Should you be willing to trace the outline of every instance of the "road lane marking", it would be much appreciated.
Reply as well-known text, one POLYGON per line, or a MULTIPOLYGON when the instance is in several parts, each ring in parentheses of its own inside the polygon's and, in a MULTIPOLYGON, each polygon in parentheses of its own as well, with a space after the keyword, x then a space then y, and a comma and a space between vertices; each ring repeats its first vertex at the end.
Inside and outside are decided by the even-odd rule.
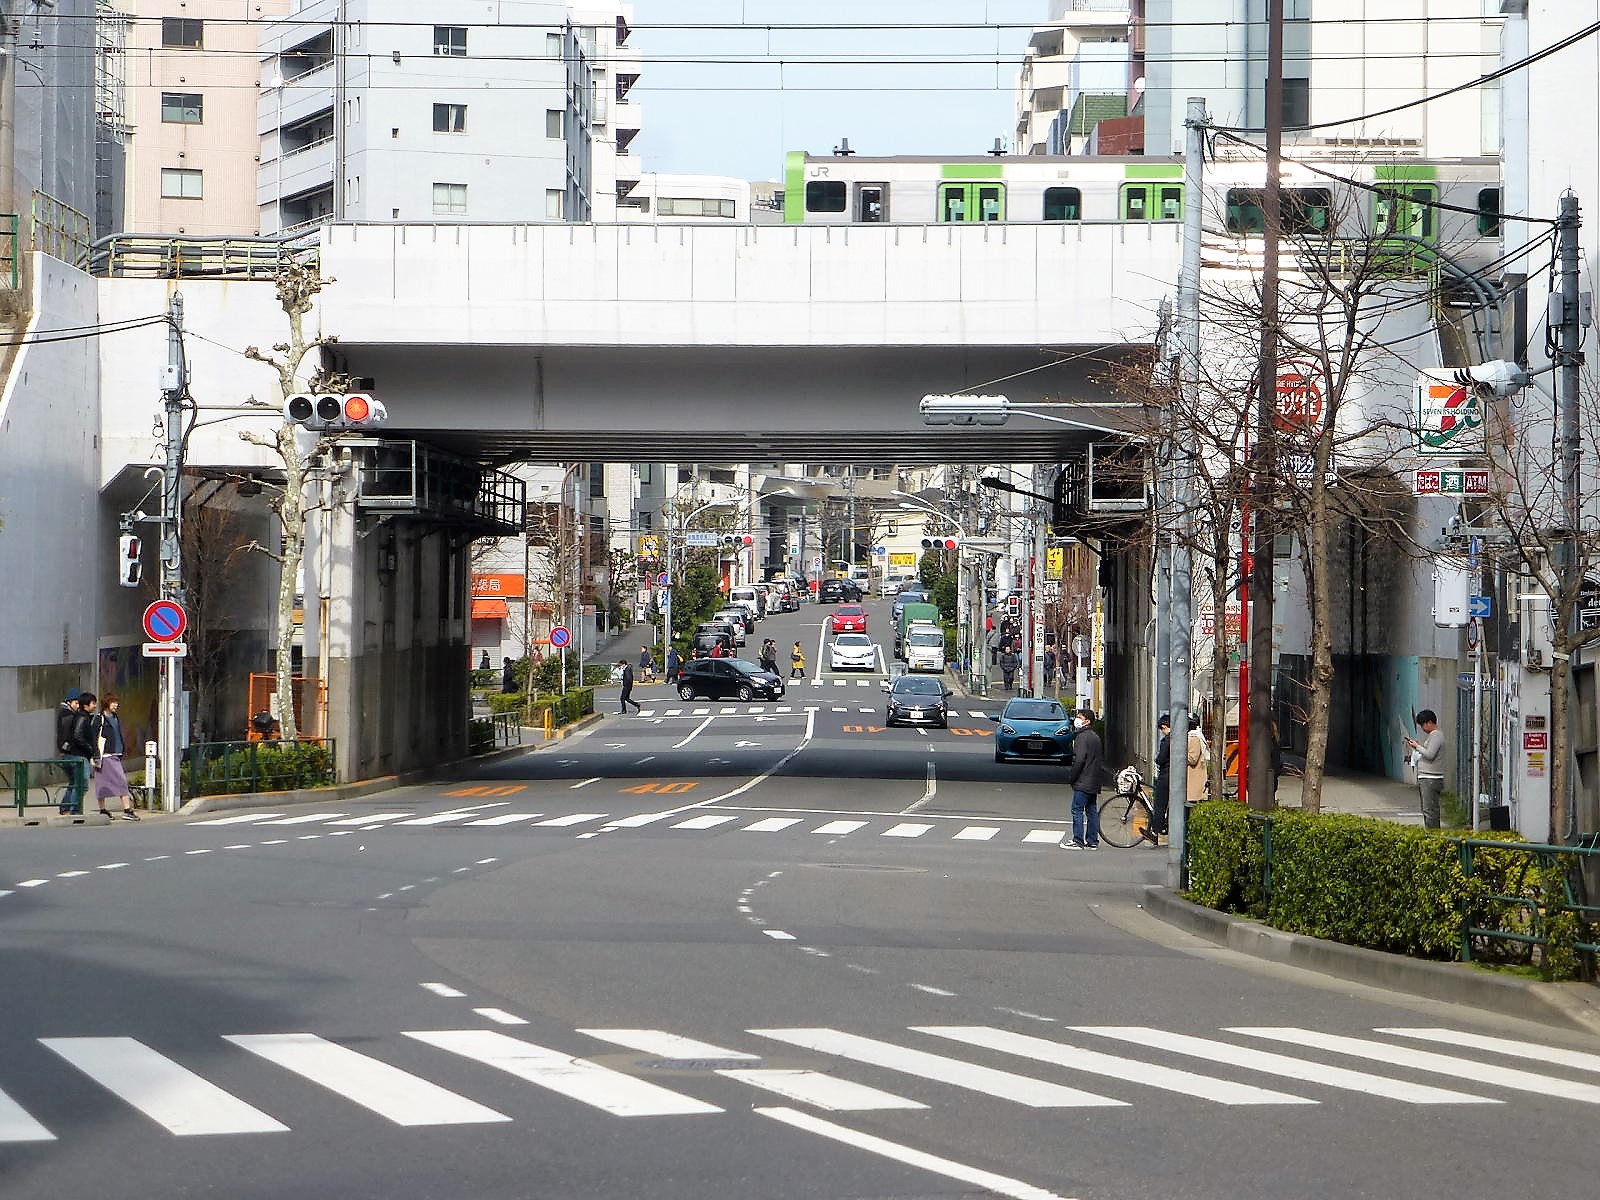
POLYGON ((525 1081, 617 1116, 693 1115, 722 1112, 720 1108, 608 1068, 492 1030, 406 1031, 405 1036, 506 1072, 525 1081))
POLYGON ((1298 1096, 1126 1058, 991 1027, 935 1026, 911 1028, 915 1031, 1074 1070, 1091 1073, 1231 1106, 1254 1105, 1312 1105, 1318 1101, 1298 1096))
POLYGON ((937 793, 937 786, 936 767, 934 761, 928 760, 926 764, 926 782, 925 791, 921 798, 901 810, 903 814, 908 814, 922 807, 934 799, 937 793))
POLYGON ((677 814, 678 809, 674 811, 637 814, 615 820, 607 827, 612 829, 623 828, 636 828, 651 824, 677 814))
POLYGON ((1080 1107, 1122 1107, 1125 1102, 1049 1082, 827 1028, 748 1029, 752 1035, 771 1038, 817 1052, 873 1065, 1037 1108, 1080 1107))
POLYGON ((47 1141, 56 1140, 55 1135, 35 1119, 5 1093, 0 1090, 0 1144, 16 1142, 47 1141))
POLYGON ((601 781, 603 777, 591 777, 570 785, 570 790, 577 790, 597 782, 601 781))
POLYGON ((653 755, 649 755, 636 760, 635 765, 642 765, 654 760, 657 756, 653 755))
POLYGON ((691 1038, 664 1031, 651 1029, 608 1029, 579 1028, 575 1032, 660 1058, 676 1060, 694 1060, 715 1059, 760 1062, 761 1056, 727 1049, 691 1038))
POLYGON ((223 1039, 319 1085, 397 1124, 405 1127, 471 1124, 510 1121, 509 1117, 398 1068, 312 1034, 292 1033, 260 1035, 228 1035, 223 1039))
POLYGON ((246 815, 187 822, 195 826, 224 826, 245 823, 261 822, 273 818, 283 817, 287 814, 281 813, 255 813, 246 815))
POLYGON ((1066 834, 1066 830, 1032 829, 1022 839, 1024 843, 1041 843, 1060 844, 1066 834))
POLYGON ((953 997, 957 994, 953 991, 929 985, 917 983, 908 984, 912 989, 922 992, 943 997, 953 997))
POLYGON ((967 826, 954 835, 952 840, 965 840, 986 841, 991 839, 1000 832, 999 827, 983 826, 967 826))
POLYGON ((47 879, 31 879, 17 882, 15 886, 21 888, 32 888, 45 885, 50 881, 47 879))
POLYGON ((601 813, 576 813, 537 822, 537 826, 567 827, 603 818, 607 814, 601 813))
POLYGON ((755 832, 774 832, 786 829, 800 822, 801 818, 764 818, 744 827, 740 831, 755 832))
POLYGON ((714 716, 708 715, 691 733, 670 748, 679 749, 691 742, 715 720, 714 716))
POLYGON ((375 813, 346 819, 327 822, 333 827, 365 825, 390 821, 400 818, 412 816, 414 810, 375 813))
POLYGON ((716 1074, 816 1108, 835 1112, 927 1109, 927 1105, 865 1085, 804 1069, 770 1068, 726 1068, 717 1070, 716 1074))
POLYGON ((1326 1050, 1492 1085, 1583 1102, 1600 1104, 1600 1086, 1554 1078, 1519 1069, 1481 1063, 1472 1060, 1370 1040, 1323 1033, 1294 1027, 1229 1027, 1229 1032, 1326 1050))
POLYGON ((88 875, 90 873, 85 870, 71 870, 58 873, 57 878, 74 878, 88 875))
POLYGON ((188 1136, 288 1131, 288 1127, 134 1039, 125 1037, 41 1038, 41 1044, 174 1135, 188 1136))
POLYGON ((811 831, 815 835, 841 835, 848 834, 865 826, 868 822, 862 821, 836 820, 824 824, 811 831))
POLYGON ((528 1024, 527 1020, 501 1009, 491 1007, 473 1008, 473 1012, 499 1024, 506 1025, 524 1025, 528 1024))
POLYGON ((1592 1072, 1600 1071, 1600 1055, 1442 1028, 1378 1028, 1375 1032, 1388 1035, 1421 1039, 1546 1062, 1592 1072))
POLYGON ((708 814, 691 818, 673 825, 671 828, 678 829, 709 829, 738 819, 736 814, 708 814))
POLYGON ((321 812, 266 821, 259 823, 264 826, 285 826, 312 823, 345 816, 343 812, 321 812))
POLYGON ((1404 1081, 1219 1041, 1144 1027, 1107 1027, 1083 1026, 1072 1028, 1077 1032, 1117 1039, 1155 1050, 1165 1050, 1254 1071, 1415 1104, 1496 1104, 1500 1101, 1431 1086, 1404 1081))
POLYGON ((1058 1194, 1023 1182, 927 1153, 892 1141, 856 1131, 786 1107, 757 1108, 753 1112, 799 1129, 908 1165, 1015 1200, 1065 1200, 1058 1194))
POLYGON ((933 828, 933 824, 923 823, 900 823, 883 832, 880 836, 891 837, 911 838, 920 837, 933 828))
POLYGON ((476 819, 466 823, 471 826, 500 826, 532 820, 543 814, 536 812, 530 813, 517 813, 501 814, 491 817, 476 819))
POLYGON ((786 941, 793 941, 797 940, 794 935, 781 930, 767 929, 762 929, 763 934, 775 940, 786 941))
POLYGON ((445 984, 436 982, 425 982, 418 985, 440 997, 454 998, 464 997, 466 993, 445 984))

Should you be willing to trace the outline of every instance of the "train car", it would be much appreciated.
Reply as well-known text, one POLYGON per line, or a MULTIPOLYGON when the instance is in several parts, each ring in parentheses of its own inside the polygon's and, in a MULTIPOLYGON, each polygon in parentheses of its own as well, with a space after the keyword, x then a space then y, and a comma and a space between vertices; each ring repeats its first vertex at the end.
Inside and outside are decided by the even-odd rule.
MULTIPOLYGON (((785 165, 784 215, 787 224, 842 225, 1020 222, 1180 222, 1188 202, 1181 159, 1134 156, 984 156, 967 158, 824 156, 793 152, 785 165)), ((1283 227, 1290 236, 1366 237, 1375 231, 1468 249, 1467 259, 1492 258, 1500 235, 1500 163, 1494 159, 1423 160, 1361 156, 1284 163, 1283 227)), ((1256 159, 1207 161, 1206 233, 1245 240, 1262 232, 1263 162, 1256 159)))

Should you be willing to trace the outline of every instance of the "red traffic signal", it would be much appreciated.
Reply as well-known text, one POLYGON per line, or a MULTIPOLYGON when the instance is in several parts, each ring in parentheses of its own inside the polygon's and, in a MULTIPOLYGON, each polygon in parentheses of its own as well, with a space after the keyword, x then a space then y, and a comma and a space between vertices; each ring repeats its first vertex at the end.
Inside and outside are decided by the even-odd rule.
POLYGON ((959 548, 960 543, 958 538, 950 537, 923 537, 921 541, 922 550, 953 551, 959 548))
POLYGON ((119 561, 118 566, 120 586, 127 588, 137 588, 142 580, 141 539, 136 535, 124 534, 119 537, 119 561))
POLYGON ((283 409, 286 419, 313 431, 336 430, 358 431, 385 423, 388 417, 384 405, 366 393, 337 394, 333 393, 310 394, 300 393, 286 397, 283 409))

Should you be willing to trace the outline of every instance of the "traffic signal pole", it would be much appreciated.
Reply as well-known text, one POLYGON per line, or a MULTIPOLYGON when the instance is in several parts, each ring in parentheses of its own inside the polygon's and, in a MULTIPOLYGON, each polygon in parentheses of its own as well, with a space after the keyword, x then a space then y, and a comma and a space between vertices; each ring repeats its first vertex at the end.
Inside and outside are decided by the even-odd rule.
MULTIPOLYGON (((183 426, 186 371, 182 337, 183 300, 180 294, 174 293, 169 303, 168 326, 168 363, 162 378, 166 447, 166 459, 163 472, 160 597, 184 604, 181 555, 182 479, 185 433, 183 426)), ((180 720, 184 660, 174 656, 161 659, 159 699, 158 748, 159 785, 163 811, 175 813, 180 806, 180 760, 183 738, 180 720)))

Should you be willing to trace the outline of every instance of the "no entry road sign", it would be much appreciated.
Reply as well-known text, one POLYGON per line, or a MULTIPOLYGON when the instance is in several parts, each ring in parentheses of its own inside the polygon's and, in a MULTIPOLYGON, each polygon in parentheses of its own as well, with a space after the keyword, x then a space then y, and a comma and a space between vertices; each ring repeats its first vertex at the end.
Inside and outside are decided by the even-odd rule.
POLYGON ((143 614, 143 629, 152 642, 175 642, 181 638, 187 627, 187 617, 184 609, 174 601, 164 599, 155 601, 148 605, 143 614))
POLYGON ((550 644, 558 649, 564 648, 570 644, 571 636, 570 632, 566 627, 557 625, 550 630, 549 639, 550 644))

